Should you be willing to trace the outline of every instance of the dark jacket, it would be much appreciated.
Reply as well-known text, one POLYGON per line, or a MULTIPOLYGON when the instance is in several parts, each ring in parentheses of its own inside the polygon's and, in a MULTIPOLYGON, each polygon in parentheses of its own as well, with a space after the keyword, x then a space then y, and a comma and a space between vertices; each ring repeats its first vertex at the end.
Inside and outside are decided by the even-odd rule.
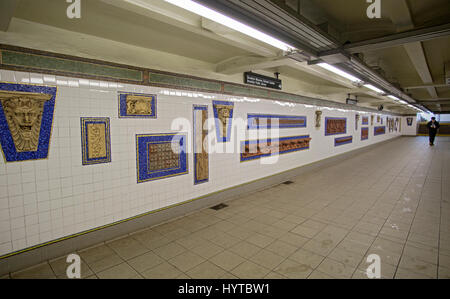
POLYGON ((434 127, 433 128, 433 123, 430 121, 427 125, 430 134, 437 134, 437 130, 438 130, 440 126, 439 122, 435 121, 434 123, 434 127))

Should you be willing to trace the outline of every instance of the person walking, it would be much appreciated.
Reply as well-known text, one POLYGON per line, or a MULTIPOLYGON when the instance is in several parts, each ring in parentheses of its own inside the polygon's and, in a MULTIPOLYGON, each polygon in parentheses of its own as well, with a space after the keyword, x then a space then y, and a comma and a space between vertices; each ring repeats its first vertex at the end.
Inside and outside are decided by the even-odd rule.
POLYGON ((439 122, 437 122, 435 117, 432 117, 430 122, 427 125, 429 132, 429 134, 430 146, 434 146, 434 143, 437 132, 440 126, 439 122))

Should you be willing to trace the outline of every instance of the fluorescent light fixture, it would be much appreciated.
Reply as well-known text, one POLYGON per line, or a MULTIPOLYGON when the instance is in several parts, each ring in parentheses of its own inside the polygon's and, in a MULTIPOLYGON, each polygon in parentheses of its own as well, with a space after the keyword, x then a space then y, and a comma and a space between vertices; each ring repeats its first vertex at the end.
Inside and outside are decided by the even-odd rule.
MULTIPOLYGON (((294 47, 287 44, 279 40, 242 23, 222 14, 195 2, 190 0, 164 0, 167 2, 184 9, 232 29, 256 39, 263 42, 285 51, 289 51, 295 49, 294 47)), ((130 0, 128 0, 128 2, 133 2, 130 0)))
POLYGON ((340 76, 345 78, 353 82, 362 82, 362 80, 361 80, 356 77, 341 70, 333 66, 326 63, 318 63, 317 65, 340 76))
POLYGON ((366 84, 363 86, 374 91, 378 93, 383 94, 384 92, 380 89, 370 84, 366 84))
POLYGON ((396 101, 400 101, 400 99, 394 96, 390 95, 388 97, 396 101))

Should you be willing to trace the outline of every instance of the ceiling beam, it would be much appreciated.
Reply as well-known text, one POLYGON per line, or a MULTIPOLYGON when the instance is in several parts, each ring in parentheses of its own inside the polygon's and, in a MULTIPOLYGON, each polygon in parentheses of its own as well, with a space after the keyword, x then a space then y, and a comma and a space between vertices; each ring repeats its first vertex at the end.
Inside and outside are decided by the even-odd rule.
POLYGON ((216 72, 224 74, 229 75, 246 72, 247 71, 260 70, 287 65, 293 61, 289 58, 283 57, 267 58, 251 56, 247 56, 243 57, 234 57, 221 62, 216 65, 216 72))
POLYGON ((416 29, 387 36, 383 37, 359 42, 346 45, 342 48, 352 54, 382 49, 399 46, 410 43, 415 42, 420 42, 434 39, 442 37, 450 36, 450 23, 448 23, 443 25, 420 29, 416 29))
MULTIPOLYGON (((431 84, 433 81, 421 42, 419 41, 414 42, 403 45, 412 63, 422 80, 426 84, 431 84)), ((386 3, 388 6, 392 22, 396 25, 398 31, 412 30, 414 27, 412 16, 406 0, 391 0, 386 3)), ((438 97, 435 87, 426 87, 431 97, 436 98, 438 97)))
POLYGON ((1 1, 0 2, 0 30, 6 32, 8 29, 12 18, 15 12, 19 2, 19 0, 3 0, 1 1))
POLYGON ((407 90, 418 89, 425 89, 431 87, 439 88, 450 87, 450 85, 446 84, 430 83, 432 84, 427 84, 415 86, 410 86, 403 88, 407 90))

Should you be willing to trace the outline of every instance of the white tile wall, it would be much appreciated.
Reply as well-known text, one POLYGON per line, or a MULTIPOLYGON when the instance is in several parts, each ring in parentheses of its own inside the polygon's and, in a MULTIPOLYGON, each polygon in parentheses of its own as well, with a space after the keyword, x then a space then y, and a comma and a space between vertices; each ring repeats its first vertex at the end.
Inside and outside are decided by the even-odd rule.
MULTIPOLYGON (((45 160, 5 164, 3 158, 0 163, 0 255, 42 243, 174 204, 290 169, 397 136, 395 133, 374 137, 371 126, 369 141, 360 141, 360 130, 355 131, 355 112, 349 112, 323 109, 322 128, 315 129, 315 108, 302 105, 282 105, 273 101, 249 99, 219 95, 211 95, 217 100, 235 100, 234 125, 241 119, 246 120, 248 113, 267 113, 293 115, 307 115, 309 128, 295 129, 284 129, 280 131, 280 136, 312 135, 311 148, 305 151, 282 155, 276 164, 263 165, 260 160, 240 163, 238 152, 228 154, 214 153, 210 155, 210 178, 207 184, 193 185, 193 156, 189 155, 189 174, 161 180, 137 184, 136 171, 136 153, 135 134, 176 132, 177 128, 171 126, 175 118, 181 117, 187 120, 182 131, 191 132, 192 104, 209 105, 209 116, 213 117, 212 98, 200 96, 192 93, 139 86, 0 70, 0 80, 9 82, 46 84, 58 86, 54 120, 49 157, 45 160), (81 146, 80 117, 110 117, 111 123, 112 163, 89 166, 81 166, 81 146), (118 119, 118 91, 158 94, 158 119, 118 119), (323 123, 326 116, 335 117, 348 117, 348 130, 346 135, 324 137, 323 123), (334 148, 335 137, 354 135, 354 143, 334 148)), ((245 136, 239 136, 234 130, 230 146, 236 141, 244 140, 245 136)), ((215 129, 212 125, 210 137, 214 145, 216 138, 215 129)), ((188 149, 193 149, 190 141, 188 149)), ((234 148, 239 148, 239 142, 234 148)))

